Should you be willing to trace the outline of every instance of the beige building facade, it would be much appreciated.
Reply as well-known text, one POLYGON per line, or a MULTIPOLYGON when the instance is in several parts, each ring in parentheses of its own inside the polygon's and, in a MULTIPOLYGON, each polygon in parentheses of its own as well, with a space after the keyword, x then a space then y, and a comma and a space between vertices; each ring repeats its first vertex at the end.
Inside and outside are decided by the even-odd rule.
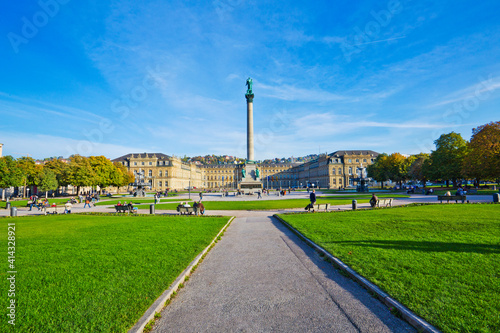
MULTIPOLYGON (((237 189, 242 176, 243 164, 232 164, 200 165, 193 163, 187 163, 178 158, 159 153, 144 153, 140 154, 127 154, 112 161, 121 163, 139 179, 139 175, 143 174, 144 182, 150 184, 151 190, 156 191, 164 191, 168 189, 175 189, 179 190, 191 188, 212 190, 221 189, 237 189)), ((366 177, 366 167, 373 163, 379 153, 369 150, 343 150, 329 154, 321 155, 318 159, 304 163, 291 163, 259 164, 259 168, 264 188, 274 189, 279 188, 299 188, 310 186, 333 189, 344 188, 357 185, 354 179, 361 175, 366 177)))

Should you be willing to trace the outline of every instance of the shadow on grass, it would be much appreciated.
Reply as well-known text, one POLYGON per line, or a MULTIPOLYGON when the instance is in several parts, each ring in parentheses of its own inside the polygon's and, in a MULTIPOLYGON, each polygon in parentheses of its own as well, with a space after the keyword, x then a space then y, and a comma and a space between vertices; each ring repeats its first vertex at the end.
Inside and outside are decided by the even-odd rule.
POLYGON ((500 245, 490 244, 477 244, 457 243, 439 242, 417 241, 368 240, 362 240, 358 241, 344 241, 324 242, 324 244, 347 244, 362 247, 369 247, 387 249, 407 250, 427 252, 459 252, 480 253, 484 254, 493 253, 500 253, 500 245))

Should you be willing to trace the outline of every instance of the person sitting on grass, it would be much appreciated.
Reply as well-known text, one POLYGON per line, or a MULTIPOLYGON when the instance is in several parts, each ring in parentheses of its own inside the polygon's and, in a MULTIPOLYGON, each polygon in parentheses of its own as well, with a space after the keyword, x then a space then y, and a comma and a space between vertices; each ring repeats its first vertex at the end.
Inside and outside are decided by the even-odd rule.
POLYGON ((372 197, 369 202, 372 208, 374 208, 375 207, 378 200, 378 198, 373 192, 372 197))

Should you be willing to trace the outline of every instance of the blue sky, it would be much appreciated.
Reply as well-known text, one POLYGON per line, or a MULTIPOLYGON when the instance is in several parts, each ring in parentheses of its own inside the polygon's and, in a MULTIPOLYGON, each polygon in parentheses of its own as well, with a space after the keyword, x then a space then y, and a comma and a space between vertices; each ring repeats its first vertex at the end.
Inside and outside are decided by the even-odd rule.
POLYGON ((253 77, 255 148, 256 159, 293 156, 347 149, 370 149, 380 152, 409 154, 430 151, 440 134, 456 131, 469 140, 472 127, 499 120, 500 102, 500 2, 491 0, 481 1, 270 1, 248 0, 180 1, 91 1, 48 0, 1 3, 2 18, 0 22, 0 142, 4 144, 4 155, 44 157, 75 154, 107 156, 113 158, 132 152, 160 152, 176 156, 215 154, 246 156, 246 77, 253 77))

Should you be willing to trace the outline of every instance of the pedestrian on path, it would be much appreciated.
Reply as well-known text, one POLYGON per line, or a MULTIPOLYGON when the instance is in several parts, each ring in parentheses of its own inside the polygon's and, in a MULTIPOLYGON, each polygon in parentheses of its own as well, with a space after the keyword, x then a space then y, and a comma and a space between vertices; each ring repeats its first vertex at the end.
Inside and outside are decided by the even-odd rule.
POLYGON ((261 193, 261 192, 259 189, 257 193, 258 195, 257 199, 261 199, 262 198, 261 193))
POLYGON ((314 210, 314 207, 313 209, 315 202, 316 204, 316 196, 314 188, 310 194, 310 208, 314 210))
POLYGON ((87 204, 89 209, 90 207, 91 209, 90 202, 90 198, 88 195, 85 199, 85 203, 83 208, 86 208, 87 204))

